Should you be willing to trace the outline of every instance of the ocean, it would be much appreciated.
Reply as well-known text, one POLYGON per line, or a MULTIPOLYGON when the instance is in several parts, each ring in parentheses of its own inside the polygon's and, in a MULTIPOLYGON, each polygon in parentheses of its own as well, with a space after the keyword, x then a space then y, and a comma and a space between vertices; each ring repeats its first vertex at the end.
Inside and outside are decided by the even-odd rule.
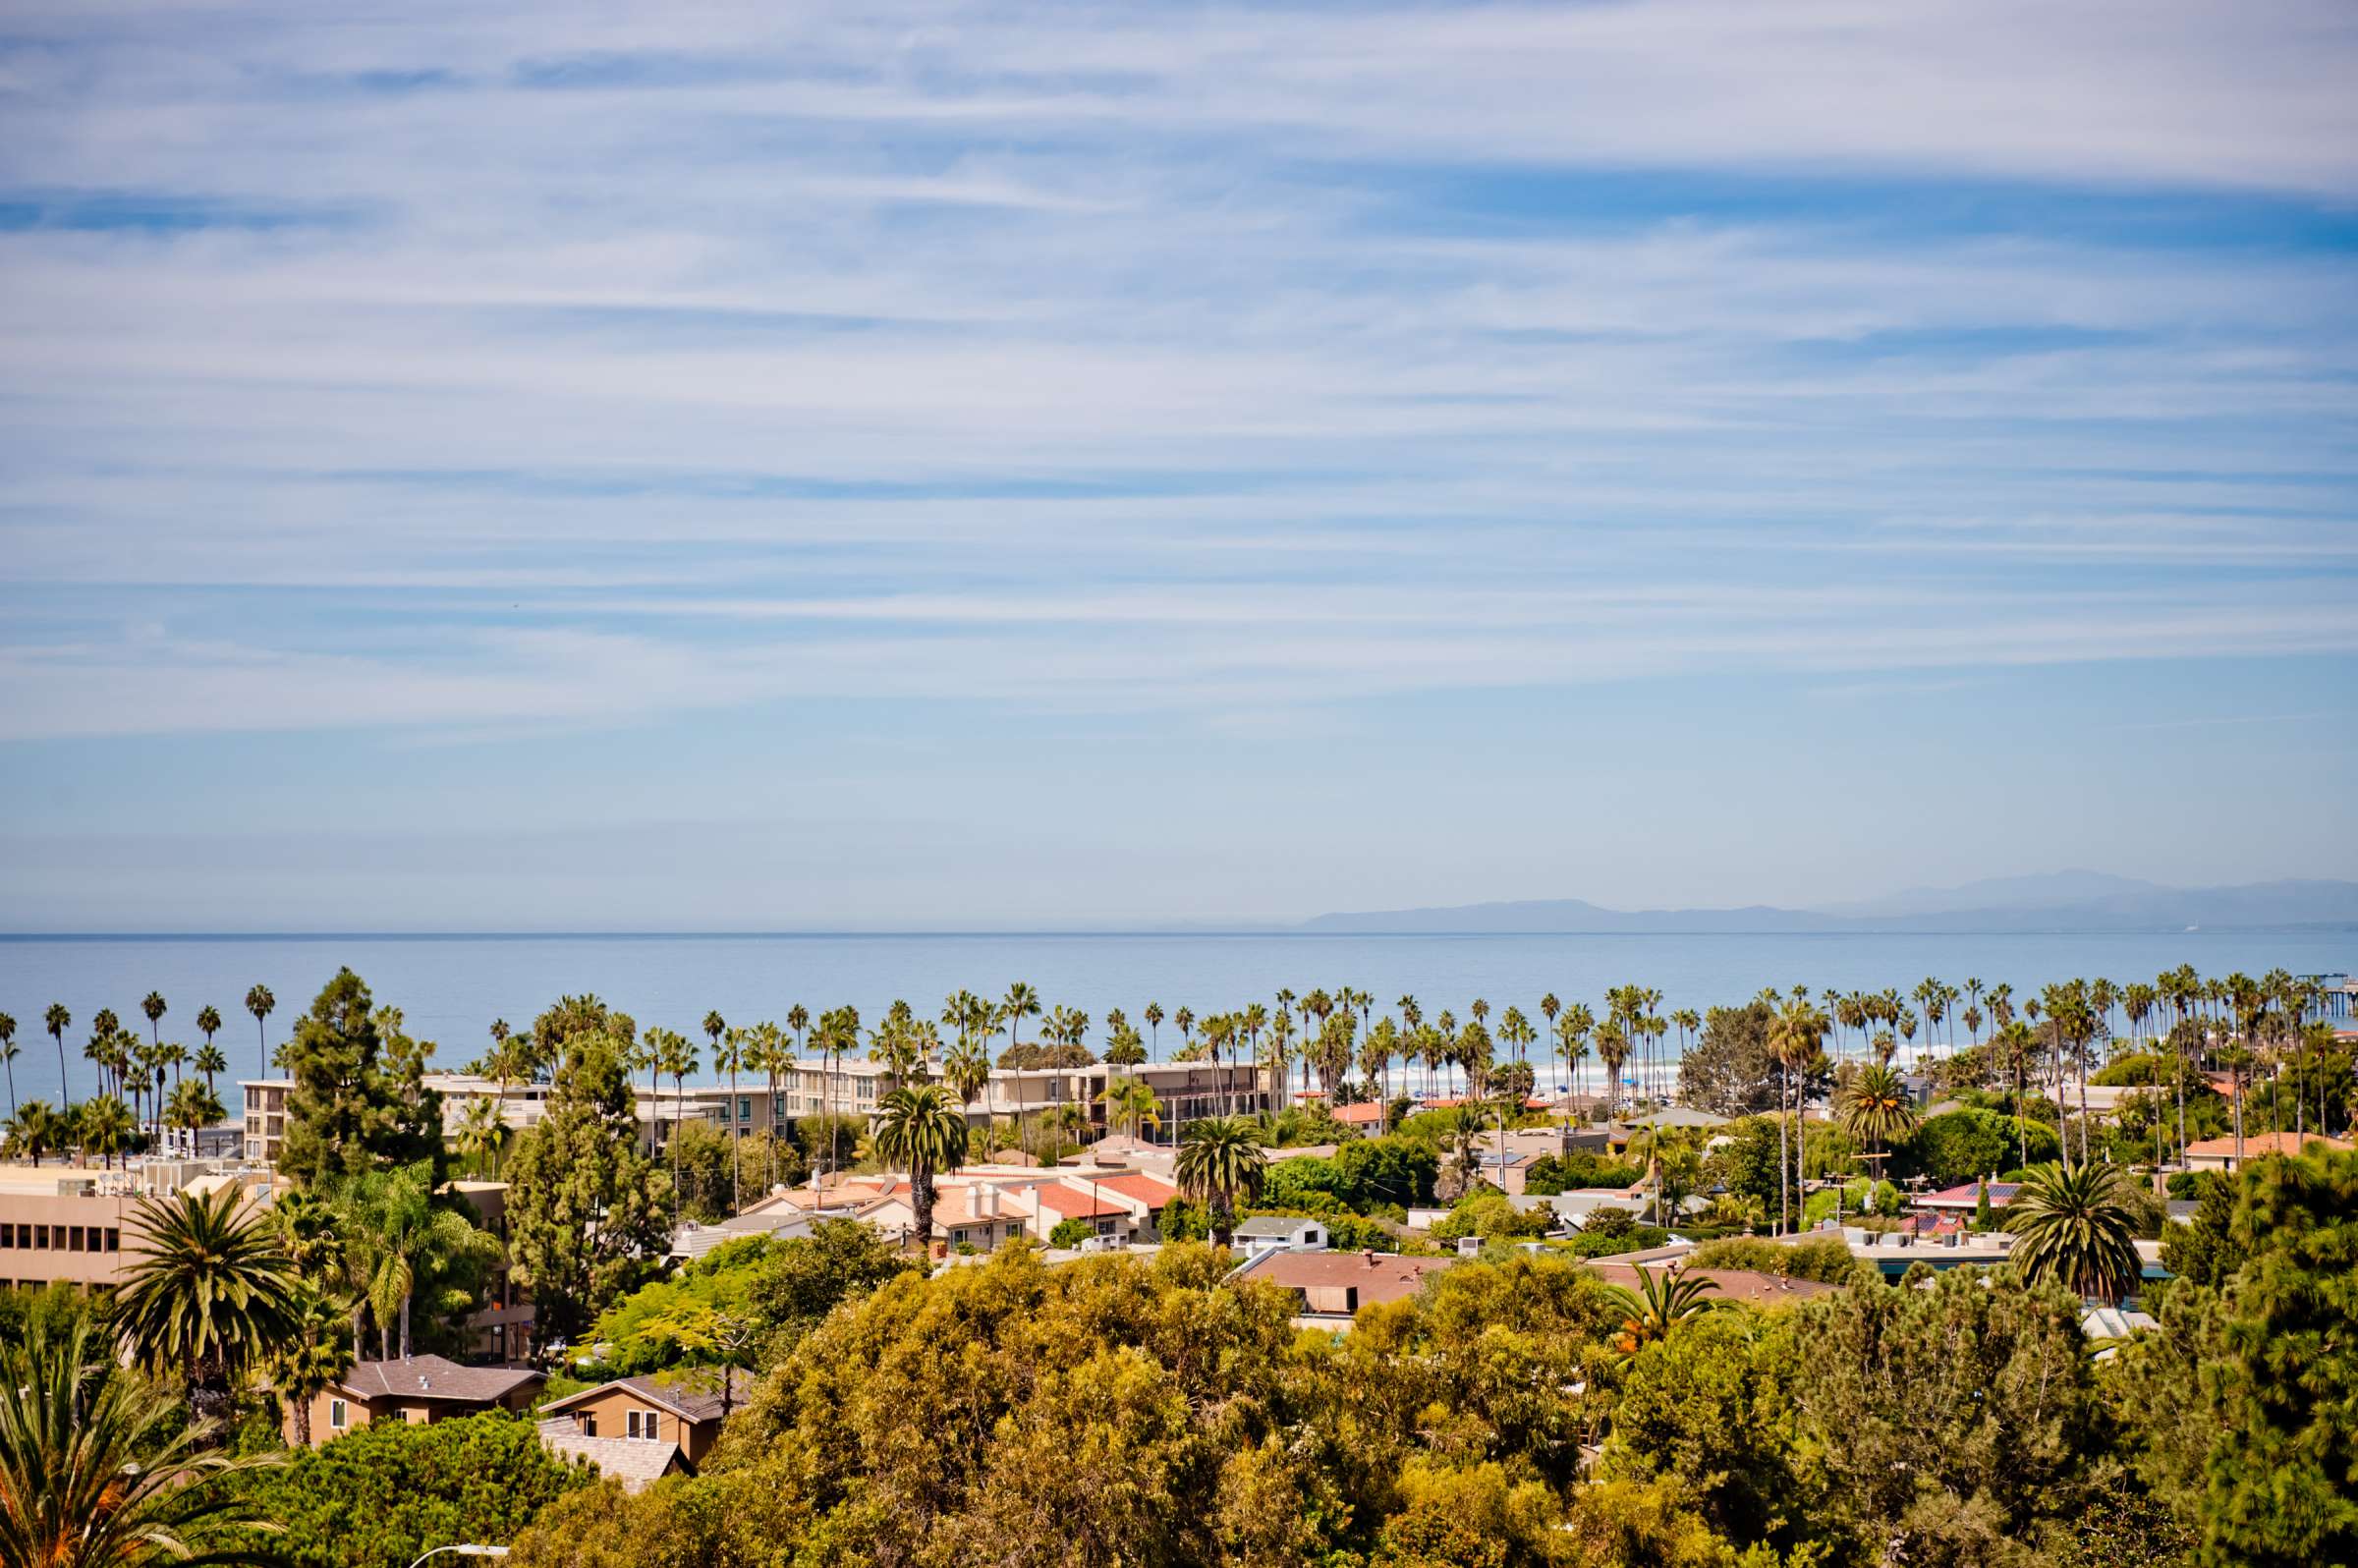
MULTIPOLYGON (((1137 1022, 1148 1001, 1207 1014, 1293 990, 1351 985, 1374 994, 1378 1018, 1405 992, 1419 998, 1428 1019, 1487 997, 1495 1013, 1517 1004, 1539 1025, 1538 1000, 1548 991, 1600 1011, 1605 988, 1634 981, 1660 989, 1665 1010, 1744 1001, 1765 985, 1911 990, 1924 977, 2011 982, 2018 998, 2052 980, 2105 976, 2124 984, 2190 962, 2204 976, 2283 968, 2298 974, 2347 971, 2358 958, 2358 933, 2314 930, 2166 934, 1652 934, 1502 935, 1124 934, 438 935, 0 937, 0 1010, 17 1019, 16 1095, 57 1100, 58 1054, 41 1022, 48 1004, 61 1001, 74 1016, 64 1041, 76 1099, 87 1093, 91 1070, 81 1054, 92 1014, 106 1006, 143 1035, 140 999, 155 989, 169 1002, 163 1032, 194 1046, 199 1009, 218 1007, 232 1079, 257 1073, 259 1044, 242 998, 258 981, 277 996, 268 1036, 276 1044, 339 966, 355 968, 381 1002, 401 1006, 411 1035, 438 1042, 435 1065, 455 1069, 482 1049, 494 1018, 521 1027, 561 994, 592 992, 639 1020, 696 1037, 708 1009, 739 1025, 850 1003, 871 1022, 900 997, 930 1018, 960 986, 996 998, 1015 980, 1033 983, 1046 1006, 1073 1005, 1092 1016, 1091 1044, 1102 1046, 1104 1013, 1120 1006, 1137 1022)), ((1166 1020, 1159 1033, 1162 1055, 1179 1047, 1178 1030, 1166 1020)))

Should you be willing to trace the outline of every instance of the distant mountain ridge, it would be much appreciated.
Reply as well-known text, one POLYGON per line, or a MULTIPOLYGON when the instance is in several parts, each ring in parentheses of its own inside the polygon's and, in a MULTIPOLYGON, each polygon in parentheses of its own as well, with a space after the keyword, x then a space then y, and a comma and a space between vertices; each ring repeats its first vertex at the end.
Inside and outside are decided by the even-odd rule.
POLYGON ((2291 879, 2223 887, 2181 889, 2084 869, 1995 879, 1942 889, 1913 889, 1875 900, 1810 909, 1752 906, 1736 908, 1617 911, 1578 899, 1500 902, 1452 907, 1321 915, 1301 924, 1304 931, 1377 933, 1627 933, 1954 931, 1975 933, 2127 932, 2327 926, 2358 929, 2358 882, 2291 879))

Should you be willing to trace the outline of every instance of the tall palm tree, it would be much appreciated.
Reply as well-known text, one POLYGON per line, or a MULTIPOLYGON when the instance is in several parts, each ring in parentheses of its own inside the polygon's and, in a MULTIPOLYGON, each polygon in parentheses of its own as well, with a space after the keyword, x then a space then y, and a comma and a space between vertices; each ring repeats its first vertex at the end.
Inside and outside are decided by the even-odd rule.
POLYGON ((62 1037, 65 1031, 72 1024, 72 1016, 63 1003, 52 1003, 47 1007, 44 1017, 45 1029, 51 1034, 56 1044, 60 1069, 61 1094, 67 1106, 71 1109, 71 1091, 68 1077, 62 1037))
POLYGON ((1236 1200, 1258 1192, 1267 1163, 1260 1129, 1251 1119, 1238 1117, 1208 1117, 1189 1125, 1174 1163, 1174 1177, 1182 1192, 1192 1200, 1209 1204, 1211 1236, 1216 1245, 1227 1248, 1233 1236, 1236 1200))
POLYGON ((704 1023, 707 1035, 711 1036, 712 1064, 716 1071, 724 1071, 728 1078, 728 1112, 731 1131, 732 1178, 732 1213, 742 1211, 742 1140, 745 1120, 739 1114, 738 1074, 747 1061, 751 1042, 745 1030, 729 1029, 716 1011, 707 1014, 704 1023), (722 1026, 716 1034, 712 1028, 716 1023, 722 1026))
POLYGON ((275 997, 267 985, 257 983, 249 988, 245 998, 245 1008, 256 1019, 259 1055, 258 1073, 267 1078, 269 1066, 265 1020, 275 1008, 275 997))
POLYGON ((1630 1056, 1630 1042, 1622 1021, 1616 1017, 1608 1017, 1595 1026, 1595 1036, 1598 1055, 1607 1075, 1607 1113, 1609 1117, 1618 1106, 1622 1068, 1630 1056))
POLYGON ((265 1212, 248 1206, 244 1188, 226 1187, 211 1195, 179 1194, 167 1199, 140 1198, 131 1229, 137 1237, 109 1316, 131 1358, 152 1371, 173 1370, 186 1375, 198 1416, 215 1419, 226 1411, 237 1376, 291 1327, 296 1276, 277 1230, 265 1212))
POLYGON ((936 1174, 951 1172, 966 1161, 971 1132, 962 1105, 942 1084, 920 1084, 897 1087, 880 1100, 874 1146, 876 1156, 909 1171, 919 1248, 930 1248, 936 1174))
POLYGON ((437 1261, 484 1247, 481 1234, 462 1213, 433 1205, 429 1167, 422 1163, 409 1167, 370 1171, 356 1180, 346 1198, 342 1227, 346 1263, 378 1333, 382 1359, 411 1358, 414 1308, 419 1283, 430 1275, 437 1261))
POLYGON ((228 1069, 225 1054, 208 1038, 206 1043, 196 1052, 192 1060, 193 1069, 202 1075, 208 1094, 215 1092, 215 1079, 228 1069))
POLYGON ((2020 1158, 2024 1165, 2028 1166, 2027 1138, 2027 1119, 2024 1114, 2025 1083, 2029 1059, 2036 1045, 2035 1036, 2027 1023, 2009 1022, 1993 1034, 1993 1040, 2009 1071, 2013 1085, 2013 1110, 2017 1123, 2020 1158))
POLYGON ((1800 1152, 1788 1143, 1789 1126, 1784 1103, 1789 1093, 1796 1117, 1801 1109, 1801 1090, 1794 1077, 1818 1060, 1830 1026, 1825 1014, 1799 994, 1784 1002, 1771 1021, 1768 1038, 1768 1048, 1781 1070, 1779 1116, 1780 1143, 1779 1234, 1783 1234, 1790 1224, 1791 1211, 1787 1196, 1794 1155, 1800 1152))
POLYGON ((10 1113, 14 1114, 16 1103, 13 1076, 13 1064, 20 1054, 20 1049, 15 1043, 16 1020, 4 1012, 0 1012, 0 1064, 4 1064, 6 1069, 10 1113))
POLYGON ((1150 1055, 1158 1054, 1158 1026, 1166 1015, 1158 1001, 1151 1000, 1143 1011, 1142 1015, 1150 1025, 1150 1055))
POLYGON ((2008 1206, 2006 1226, 2019 1237, 2012 1257, 2025 1277, 2035 1281, 2055 1280, 2084 1297, 2113 1305, 2136 1288, 2143 1270, 2134 1243, 2131 1217, 2120 1201, 2120 1171, 2112 1165, 2084 1162, 2077 1166, 2048 1164, 2033 1172, 2008 1206))
POLYGON ((172 1392, 115 1362, 86 1319, 63 1335, 37 1327, 25 1341, 0 1348, 0 1562, 57 1568, 126 1568, 154 1562, 200 1568, 267 1560, 267 1534, 279 1528, 257 1519, 250 1473, 284 1463, 275 1453, 236 1459, 204 1451, 217 1433, 205 1424, 188 1425, 172 1392))

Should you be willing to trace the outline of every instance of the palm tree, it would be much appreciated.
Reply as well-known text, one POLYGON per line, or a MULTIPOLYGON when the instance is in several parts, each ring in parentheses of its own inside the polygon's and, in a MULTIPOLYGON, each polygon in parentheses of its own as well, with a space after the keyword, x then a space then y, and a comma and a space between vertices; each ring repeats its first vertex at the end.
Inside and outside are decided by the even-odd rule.
POLYGON ((1150 1024, 1150 1056, 1158 1053, 1158 1026, 1166 1015, 1159 1002, 1151 1000, 1141 1014, 1150 1024))
POLYGON ((412 1311, 419 1282, 438 1260, 461 1256, 483 1245, 475 1226, 462 1213, 433 1205, 429 1167, 422 1162, 409 1167, 370 1171, 358 1178, 346 1197, 343 1227, 348 1266, 378 1332, 382 1359, 409 1359, 412 1353, 412 1311))
POLYGON ((495 1171, 507 1132, 503 1099, 478 1095, 469 1100, 462 1113, 456 1142, 459 1152, 479 1177, 495 1171))
POLYGON ((165 1125, 186 1134, 186 1149, 193 1155, 196 1149, 197 1132, 202 1128, 216 1125, 226 1117, 226 1108, 212 1092, 194 1078, 175 1087, 164 1112, 165 1125))
POLYGON ((269 1066, 265 1020, 275 1008, 275 999, 268 985, 257 983, 250 988, 245 998, 245 1008, 256 1019, 258 1047, 260 1052, 259 1071, 262 1076, 267 1077, 269 1066))
POLYGON ((138 1199, 134 1227, 138 1238, 109 1316, 131 1358, 152 1371, 173 1370, 186 1374, 198 1416, 215 1418, 226 1410, 236 1377, 291 1327, 296 1277, 275 1226, 264 1211, 248 1207, 246 1190, 232 1186, 207 1196, 185 1193, 164 1199, 138 1199))
POLYGON ((2120 1201, 2118 1167, 2084 1162, 2076 1167, 2050 1164, 2032 1172, 2008 1207, 2006 1227, 2020 1238, 2012 1256, 2025 1277, 2035 1282, 2055 1280, 2083 1297, 2113 1305, 2137 1287, 2143 1268, 2134 1244, 2131 1218, 2120 1201))
POLYGON ((2027 1119, 2024 1114, 2025 1082, 2028 1064, 2036 1043, 2035 1036, 2027 1023, 2009 1022, 1993 1034, 1993 1041, 2009 1070, 2013 1086, 2013 1110, 2017 1123, 2021 1162, 2028 1166, 2027 1138, 2027 1119))
POLYGON ((84 1102, 74 1117, 78 1143, 85 1155, 98 1154, 106 1168, 112 1168, 117 1156, 129 1148, 135 1132, 131 1111, 121 1098, 112 1094, 101 1094, 84 1102))
POLYGON ((1212 1240, 1220 1247, 1227 1248, 1233 1237, 1235 1204, 1239 1197, 1257 1193, 1267 1164, 1260 1129, 1251 1119, 1238 1117, 1208 1117, 1189 1125, 1173 1166, 1177 1185, 1191 1200, 1209 1204, 1212 1240))
POLYGON ((1858 1070, 1843 1090, 1838 1113, 1840 1125, 1853 1140, 1868 1142, 1873 1152, 1879 1157, 1887 1144, 1897 1142, 1913 1131, 1917 1121, 1913 1101, 1899 1073, 1886 1064, 1877 1063, 1858 1070))
POLYGON ((1110 1079, 1099 1099, 1107 1108, 1108 1121, 1117 1131, 1137 1136, 1144 1127, 1161 1127, 1160 1102, 1151 1086, 1133 1074, 1110 1079))
POLYGON ((356 1356, 346 1333, 353 1306, 307 1279, 298 1289, 292 1332, 273 1347, 263 1366, 272 1386, 291 1411, 296 1447, 309 1447, 311 1440, 311 1405, 315 1396, 350 1372, 356 1356))
POLYGON ((6 1130, 6 1148, 28 1154, 36 1169, 45 1150, 62 1147, 60 1124, 64 1119, 44 1100, 24 1101, 9 1120, 6 1130))
MULTIPOLYGON (((214 1092, 216 1077, 228 1069, 224 1053, 208 1037, 207 1042, 196 1052, 192 1060, 193 1069, 202 1075, 208 1094, 214 1092)), ((219 1025, 216 1017, 214 1028, 218 1029, 219 1025)))
POLYGON ((1666 1339, 1679 1323, 1725 1305, 1712 1294, 1718 1288, 1711 1277, 1689 1274, 1676 1263, 1659 1270, 1638 1267, 1638 1288, 1613 1287, 1624 1306, 1623 1322, 1613 1347, 1624 1357, 1633 1356, 1646 1344, 1666 1339))
POLYGON ((276 1453, 237 1459, 202 1451, 216 1434, 207 1424, 187 1425, 174 1395, 113 1360, 86 1319, 62 1336, 37 1327, 26 1341, 0 1349, 0 1562, 57 1568, 122 1568, 154 1562, 200 1568, 267 1560, 263 1533, 278 1529, 255 1518, 250 1473, 285 1462, 276 1453))
POLYGON ((151 1024, 151 1043, 160 1045, 160 1019, 168 1012, 168 1005, 160 991, 152 990, 141 1000, 141 1011, 151 1024))
POLYGON ((703 1028, 711 1038, 712 1064, 716 1071, 725 1071, 728 1076, 728 1114, 731 1130, 732 1179, 732 1214, 742 1210, 742 1151, 743 1118, 739 1116, 738 1074, 748 1059, 749 1043, 745 1031, 728 1029, 720 1015, 714 1010, 706 1015, 703 1028))
POLYGON ((60 1068, 61 1093, 67 1106, 71 1109, 71 1092, 68 1078, 62 1037, 65 1031, 72 1024, 72 1015, 62 1003, 51 1003, 44 1014, 45 1029, 52 1035, 56 1043, 60 1068))
POLYGON ((1598 1054, 1607 1074, 1607 1112, 1609 1118, 1617 1104, 1621 1071, 1630 1054, 1630 1043, 1621 1019, 1609 1017, 1595 1026, 1595 1036, 1598 1054))
POLYGON ((1768 1043, 1781 1070, 1779 1117, 1780 1144, 1779 1235, 1791 1223, 1786 1185, 1795 1152, 1788 1143, 1789 1126, 1784 1107, 1786 1093, 1792 1094, 1795 1116, 1800 1111, 1800 1089, 1793 1079, 1820 1057, 1829 1025, 1825 1014, 1805 999, 1797 995, 1784 1003, 1769 1025, 1768 1043))
POLYGON ((880 1100, 873 1148, 878 1157, 909 1170, 919 1248, 930 1248, 936 1174, 955 1170, 967 1158, 970 1131, 963 1106, 942 1084, 921 1084, 898 1087, 880 1100))

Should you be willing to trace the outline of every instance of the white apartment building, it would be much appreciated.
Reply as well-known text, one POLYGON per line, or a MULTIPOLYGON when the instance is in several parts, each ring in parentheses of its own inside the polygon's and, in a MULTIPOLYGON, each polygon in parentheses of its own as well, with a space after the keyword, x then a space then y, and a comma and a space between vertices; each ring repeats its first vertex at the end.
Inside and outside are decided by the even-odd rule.
MULTIPOLYGON (((1093 1137, 1107 1130, 1107 1113, 1100 1097, 1116 1075, 1143 1078, 1160 1101, 1161 1127, 1142 1129, 1142 1137, 1158 1144, 1175 1144, 1185 1123, 1223 1113, 1253 1114, 1277 1108, 1285 1098, 1255 1067, 1190 1062, 1117 1068, 1101 1063, 1075 1069, 995 1070, 982 1096, 968 1106, 969 1123, 982 1129, 997 1118, 1034 1117, 1077 1104, 1088 1119, 1093 1137)), ((796 1119, 825 1113, 868 1119, 890 1085, 884 1065, 857 1057, 830 1063, 814 1057, 801 1060, 779 1078, 774 1094, 765 1075, 741 1075, 733 1093, 728 1084, 688 1086, 683 1092, 636 1080, 633 1089, 643 1148, 657 1150, 680 1120, 702 1119, 726 1132, 786 1131, 796 1119)), ((249 1161, 275 1161, 282 1145, 290 1078, 243 1081, 243 1151, 249 1161)), ((432 1073, 422 1082, 442 1094, 445 1135, 456 1138, 470 1101, 503 1096, 499 1081, 462 1073, 432 1073)), ((514 1133, 539 1120, 552 1090, 548 1084, 510 1082, 504 1090, 504 1120, 514 1133)))

